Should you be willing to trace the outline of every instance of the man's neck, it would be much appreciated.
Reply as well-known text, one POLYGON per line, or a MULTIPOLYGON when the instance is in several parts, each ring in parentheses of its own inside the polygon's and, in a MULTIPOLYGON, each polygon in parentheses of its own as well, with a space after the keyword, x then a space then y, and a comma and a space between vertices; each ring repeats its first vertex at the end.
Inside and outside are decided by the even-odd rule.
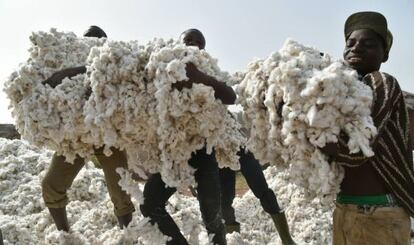
POLYGON ((368 74, 378 71, 380 70, 375 70, 370 72, 364 73, 366 72, 361 73, 363 72, 358 72, 358 79, 361 80, 368 74))

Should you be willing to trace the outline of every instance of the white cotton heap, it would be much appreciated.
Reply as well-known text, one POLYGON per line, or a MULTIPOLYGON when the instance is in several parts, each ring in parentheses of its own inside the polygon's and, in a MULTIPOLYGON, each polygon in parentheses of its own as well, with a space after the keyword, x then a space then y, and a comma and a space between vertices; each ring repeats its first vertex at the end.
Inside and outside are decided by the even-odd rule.
MULTIPOLYGON (((268 182, 269 188, 275 192, 279 204, 284 210, 292 237, 297 244, 332 244, 332 216, 334 204, 325 205, 317 198, 310 200, 307 197, 302 188, 298 188, 291 182, 288 169, 282 171, 275 166, 270 166, 263 172, 268 182)), ((237 221, 241 224, 241 232, 240 237, 231 236, 234 238, 242 239, 244 243, 233 243, 236 244, 250 244, 254 245, 267 244, 282 244, 279 236, 272 219, 269 214, 264 211, 258 200, 250 190, 243 196, 234 200, 233 207, 235 208, 237 221)), ((229 235, 226 240, 231 241, 229 235)))
MULTIPOLYGON (((156 226, 151 225, 140 213, 136 200, 132 200, 137 210, 133 214, 133 219, 127 229, 120 230, 113 212, 113 206, 107 191, 103 171, 95 168, 93 164, 87 163, 77 176, 68 192, 69 203, 67 207, 68 218, 71 228, 69 233, 57 231, 52 219, 42 200, 40 188, 42 179, 45 175, 53 153, 31 146, 27 142, 19 140, 9 140, 0 138, 0 227, 2 231, 5 244, 146 244, 165 244, 168 238, 161 233, 156 226)), ((306 200, 302 192, 288 181, 287 171, 283 172, 270 165, 264 172, 269 184, 269 188, 273 190, 277 196, 279 204, 284 207, 291 233, 298 244, 331 244, 332 214, 332 206, 323 206, 315 200, 310 202, 306 200)), ((258 200, 249 190, 243 197, 236 197, 233 205, 236 211, 236 218, 241 224, 241 233, 227 234, 228 245, 250 244, 254 245, 265 244, 281 244, 279 236, 268 213, 264 212, 258 200)), ((201 218, 198 201, 195 197, 187 196, 178 193, 170 198, 167 204, 167 209, 190 244, 197 244, 204 245, 211 244, 201 218)), ((142 182, 138 187, 142 192, 143 186, 142 182)))
MULTIPOLYGON (((68 219, 71 226, 70 233, 57 231, 49 212, 42 199, 41 182, 45 175, 54 152, 40 149, 20 140, 9 140, 0 138, 0 227, 2 231, 5 244, 164 244, 168 238, 152 225, 137 211, 133 213, 134 217, 128 229, 120 230, 113 212, 113 205, 108 194, 103 171, 94 167, 92 163, 87 163, 77 176, 68 192, 70 202, 67 206, 68 219)), ((143 189, 142 184, 138 189, 143 189)))
POLYGON ((234 169, 239 169, 237 152, 244 139, 239 131, 239 126, 231 116, 227 109, 219 100, 215 99, 213 88, 197 83, 193 84, 191 88, 185 88, 180 91, 171 87, 178 81, 188 80, 186 73, 186 64, 192 62, 198 69, 206 74, 224 82, 230 79, 228 74, 220 71, 215 60, 206 52, 195 47, 188 47, 180 44, 166 46, 158 51, 153 51, 147 66, 148 78, 153 81, 157 91, 155 95, 157 102, 156 109, 159 121, 158 133, 162 164, 160 171, 164 181, 171 186, 187 186, 194 183, 193 173, 194 169, 187 164, 193 153, 205 147, 209 154, 214 148, 217 154, 217 159, 221 167, 228 166, 234 169))
POLYGON ((267 59, 255 61, 248 65, 248 69, 243 81, 238 86, 239 101, 244 108, 247 121, 251 126, 251 135, 247 142, 247 146, 263 164, 267 162, 283 167, 289 167, 291 181, 305 188, 312 198, 316 195, 320 197, 324 196, 326 201, 333 198, 339 190, 339 185, 343 176, 343 170, 335 163, 329 164, 326 157, 319 149, 323 147, 328 143, 337 143, 341 132, 350 137, 347 143, 350 153, 362 152, 366 156, 372 156, 373 152, 370 147, 369 142, 377 133, 370 114, 372 99, 372 90, 357 79, 357 72, 346 67, 342 61, 332 59, 328 54, 321 54, 318 50, 304 46, 292 40, 287 40, 281 50, 270 55, 267 59))
POLYGON ((93 38, 78 38, 72 33, 62 33, 53 29, 49 32, 39 32, 32 35, 31 58, 5 83, 5 90, 11 102, 18 129, 24 139, 39 147, 45 147, 65 156, 68 162, 72 162, 77 155, 89 159, 96 149, 104 146, 104 153, 109 156, 111 147, 127 150, 130 169, 142 176, 146 173, 160 172, 169 186, 187 186, 194 183, 193 170, 187 163, 192 153, 206 145, 209 153, 215 148, 220 167, 228 166, 238 170, 238 158, 236 153, 244 139, 238 131, 238 124, 229 114, 226 107, 214 98, 214 90, 210 87, 195 83, 193 88, 180 91, 171 89, 171 84, 186 79, 185 63, 192 62, 202 71, 220 81, 231 81, 231 77, 219 69, 217 62, 206 52, 193 47, 187 47, 172 40, 155 39, 144 46, 135 41, 124 42, 93 38), (62 83, 54 88, 41 83, 58 70, 84 65, 88 72, 77 76, 63 79, 62 83))
POLYGON ((109 155, 108 149, 113 146, 120 149, 126 149, 141 150, 141 157, 150 155, 146 162, 153 160, 157 162, 159 152, 157 151, 156 130, 158 123, 156 116, 153 115, 156 101, 154 97, 155 89, 152 83, 145 80, 145 72, 144 68, 148 61, 150 53, 147 52, 146 47, 140 45, 135 41, 126 42, 116 41, 109 41, 100 47, 96 47, 92 49, 88 58, 88 70, 87 74, 91 84, 92 93, 87 102, 84 110, 85 122, 91 131, 91 143, 95 144, 98 142, 105 146, 105 153, 109 155))
POLYGON ((85 144, 84 138, 88 131, 83 122, 83 109, 87 96, 88 81, 83 74, 70 79, 66 78, 55 89, 41 83, 55 72, 67 68, 85 65, 91 47, 102 45, 106 39, 88 38, 79 38, 73 33, 59 32, 52 28, 50 32, 40 32, 32 33, 31 37, 30 58, 25 62, 21 64, 17 71, 13 73, 5 83, 4 90, 10 100, 13 115, 16 121, 16 127, 24 139, 39 147, 46 147, 66 156, 68 161, 72 162, 76 154, 84 157, 89 156, 94 148, 89 144, 85 144))

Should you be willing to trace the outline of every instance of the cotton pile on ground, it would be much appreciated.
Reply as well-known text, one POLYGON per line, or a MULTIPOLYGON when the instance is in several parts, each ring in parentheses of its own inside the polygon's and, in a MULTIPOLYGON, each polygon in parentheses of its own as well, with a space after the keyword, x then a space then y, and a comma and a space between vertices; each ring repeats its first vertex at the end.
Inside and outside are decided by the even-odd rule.
POLYGON ((241 82, 238 86, 239 102, 243 106, 247 121, 250 125, 251 131, 247 146, 263 164, 268 163, 283 167, 288 167, 291 180, 306 189, 311 198, 316 196, 324 197, 330 201, 339 190, 339 184, 342 180, 343 172, 336 163, 328 164, 327 158, 319 149, 323 147, 330 142, 336 143, 341 133, 347 134, 348 138, 347 145, 351 153, 361 152, 366 156, 374 155, 368 143, 377 133, 370 114, 372 99, 372 90, 357 79, 357 73, 344 65, 343 62, 334 60, 328 55, 322 55, 318 50, 310 48, 292 40, 287 40, 281 50, 272 54, 264 60, 258 60, 249 64, 241 82))
MULTIPOLYGON (((5 244, 149 244, 164 244, 166 238, 159 233, 158 229, 148 224, 147 220, 137 210, 134 214, 133 221, 130 228, 121 231, 117 227, 117 221, 112 211, 113 207, 106 190, 103 174, 101 170, 94 168, 92 164, 87 164, 81 171, 75 180, 69 192, 69 197, 71 201, 67 207, 69 220, 72 232, 68 234, 56 230, 51 218, 42 201, 40 182, 44 175, 52 155, 50 151, 40 150, 27 144, 23 141, 0 139, 0 228, 3 233, 5 244)), ((286 207, 287 216, 295 237, 299 244, 328 244, 330 234, 329 230, 331 211, 320 207, 316 202, 308 203, 303 200, 303 193, 294 190, 293 185, 289 184, 284 180, 283 173, 277 174, 275 168, 271 167, 265 171, 271 187, 277 192, 279 201, 286 207)), ((249 192, 241 198, 236 198, 234 205, 237 210, 237 218, 242 224, 242 234, 233 234, 226 236, 230 244, 277 244, 279 239, 269 216, 263 212, 258 200, 249 192)), ((208 244, 208 237, 202 223, 197 200, 193 197, 176 194, 169 201, 167 208, 172 215, 191 244, 208 244)))
MULTIPOLYGON (((106 190, 102 171, 94 168, 92 164, 87 164, 75 180, 69 193, 70 202, 67 208, 72 232, 68 234, 56 230, 41 198, 40 179, 42 179, 52 155, 51 152, 37 149, 20 140, 6 140, 0 138, 0 228, 3 232, 5 244, 152 244, 164 244, 166 238, 162 236, 156 228, 148 224, 138 210, 134 214, 130 229, 118 230, 116 218, 112 212, 113 207, 106 190)), ((286 172, 279 172, 273 166, 264 171, 270 187, 276 192, 279 201, 285 208, 289 224, 296 241, 300 244, 330 244, 331 236, 331 223, 332 207, 323 207, 316 201, 309 202, 304 197, 304 193, 298 190, 293 184, 288 182, 286 172)), ((236 209, 236 216, 241 225, 241 234, 234 233, 227 236, 228 245, 251 244, 279 244, 280 240, 268 214, 263 211, 258 201, 250 191, 241 198, 236 198, 233 205, 236 209)), ((191 244, 208 244, 207 234, 202 224, 198 207, 198 201, 194 198, 176 194, 170 200, 167 207, 191 244)))
POLYGON ((41 197, 41 188, 40 181, 44 176, 52 156, 52 152, 29 146, 26 142, 18 140, 8 140, 0 138, 0 226, 6 244, 128 244, 128 241, 134 241, 138 244, 163 244, 166 238, 155 228, 148 224, 145 219, 137 211, 130 230, 120 231, 117 227, 117 220, 113 213, 113 206, 108 195, 102 171, 88 164, 82 169, 73 183, 72 187, 68 194, 71 201, 67 208, 69 221, 71 225, 72 234, 57 231, 41 197), (146 239, 150 243, 143 243, 146 239))

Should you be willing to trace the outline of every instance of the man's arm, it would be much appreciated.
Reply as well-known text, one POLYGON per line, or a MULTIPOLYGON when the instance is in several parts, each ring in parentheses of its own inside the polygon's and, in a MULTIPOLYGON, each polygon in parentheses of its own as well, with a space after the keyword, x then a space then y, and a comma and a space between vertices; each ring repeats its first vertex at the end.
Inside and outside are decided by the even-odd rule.
POLYGON ((61 70, 56 72, 50 77, 41 83, 46 84, 47 84, 53 88, 54 88, 60 84, 62 83, 63 79, 67 77, 70 78, 71 78, 79 74, 86 73, 86 67, 84 66, 80 66, 78 67, 74 67, 61 70))
MULTIPOLYGON (((402 93, 397 81, 393 77, 385 75, 379 72, 374 72, 364 77, 363 81, 372 88, 373 92, 372 117, 378 133, 376 137, 371 140, 370 145, 374 152, 377 146, 379 136, 383 134, 385 126, 388 122, 393 111, 394 106, 402 97, 402 93)), ((370 158, 365 156, 364 156, 362 152, 351 154, 347 146, 348 136, 342 133, 338 140, 338 143, 328 143, 325 147, 320 150, 327 155, 333 160, 341 164, 348 166, 358 166, 366 162, 370 158)))
POLYGON ((185 87, 190 88, 193 83, 201 83, 205 85, 213 88, 215 92, 215 98, 221 100, 223 104, 234 104, 236 99, 236 95, 233 89, 229 86, 228 86, 223 82, 218 81, 214 78, 205 74, 197 69, 193 63, 186 63, 186 74, 189 79, 188 81, 180 81, 173 84, 173 88, 179 89, 180 90, 185 87))

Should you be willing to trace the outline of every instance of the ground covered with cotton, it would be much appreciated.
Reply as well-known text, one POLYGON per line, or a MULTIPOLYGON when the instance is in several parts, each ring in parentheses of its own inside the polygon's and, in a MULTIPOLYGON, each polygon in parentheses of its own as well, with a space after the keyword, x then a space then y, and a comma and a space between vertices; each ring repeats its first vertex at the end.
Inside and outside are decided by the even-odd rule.
MULTIPOLYGON (((112 210, 113 206, 108 196, 102 171, 89 163, 81 171, 75 180, 68 194, 71 201, 67 208, 71 229, 70 233, 58 232, 42 200, 40 182, 45 174, 53 152, 39 149, 19 140, 8 140, 0 138, 0 228, 3 233, 5 244, 164 244, 167 238, 162 236, 156 227, 151 226, 139 211, 135 212, 130 228, 121 231, 117 226, 117 222, 112 210)), ((270 187, 277 193, 279 202, 284 206, 293 235, 298 244, 329 244, 331 237, 331 223, 332 207, 321 206, 317 200, 310 202, 305 199, 303 193, 292 184, 287 182, 285 172, 277 172, 276 167, 269 167, 264 171, 270 187)), ((234 204, 237 218, 241 225, 241 234, 234 233, 226 236, 229 244, 279 244, 280 240, 269 216, 262 209, 259 202, 249 190, 244 196, 235 199, 234 204)), ((169 201, 167 208, 172 215, 191 244, 208 244, 207 234, 202 224, 197 199, 176 193, 169 201)))
MULTIPOLYGON (((141 215, 137 203, 132 223, 130 228, 123 230, 118 229, 116 219, 112 211, 113 207, 106 190, 103 172, 88 163, 81 171, 75 180, 68 194, 71 201, 67 207, 68 217, 71 227, 71 233, 58 232, 43 202, 41 194, 41 180, 45 174, 53 152, 30 146, 25 141, 0 139, 0 228, 3 233, 5 244, 165 244, 166 238, 141 215)), ((275 167, 270 167, 265 171, 270 187, 277 193, 279 202, 286 208, 286 214, 295 238, 299 244, 329 244, 332 207, 322 207, 316 200, 311 202, 305 201, 303 194, 285 180, 286 173, 277 173, 275 167)), ((243 197, 235 199, 234 206, 237 211, 236 215, 242 225, 240 234, 234 233, 226 236, 229 244, 279 244, 279 238, 270 218, 262 209, 259 202, 249 190, 243 197)), ((169 200, 167 208, 191 244, 208 244, 209 240, 202 223, 197 200, 193 197, 177 194, 169 200)))

